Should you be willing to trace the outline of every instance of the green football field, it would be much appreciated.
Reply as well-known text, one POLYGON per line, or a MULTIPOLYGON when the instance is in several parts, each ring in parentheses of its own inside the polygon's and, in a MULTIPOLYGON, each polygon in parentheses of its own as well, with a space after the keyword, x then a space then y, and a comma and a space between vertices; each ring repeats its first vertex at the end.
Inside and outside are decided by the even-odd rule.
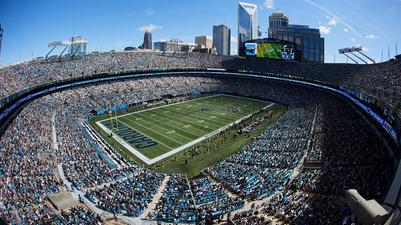
POLYGON ((257 57, 267 58, 274 59, 281 59, 282 57, 281 53, 282 49, 282 46, 279 44, 262 43, 258 45, 257 52, 257 57))
POLYGON ((274 104, 264 101, 226 95, 212 95, 178 103, 148 109, 97 121, 96 124, 108 134, 108 138, 112 138, 127 150, 143 161, 147 164, 151 164, 168 157, 201 141, 213 135, 226 128, 232 123, 241 119, 264 107, 269 107, 274 104))

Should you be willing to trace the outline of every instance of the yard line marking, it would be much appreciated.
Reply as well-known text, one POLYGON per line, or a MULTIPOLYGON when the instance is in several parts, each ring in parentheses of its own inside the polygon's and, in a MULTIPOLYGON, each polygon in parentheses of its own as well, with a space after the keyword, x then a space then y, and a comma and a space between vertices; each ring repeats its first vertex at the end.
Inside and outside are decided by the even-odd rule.
MULTIPOLYGON (((170 124, 160 120, 156 118, 150 118, 144 115, 140 115, 151 120, 153 120, 166 125, 172 127, 173 127, 177 129, 181 129, 181 128, 170 124)), ((197 137, 199 137, 203 134, 196 134, 192 132, 188 131, 183 131, 189 133, 197 137)), ((193 138, 190 138, 182 135, 178 133, 176 134, 186 139, 193 140, 193 138)), ((156 125, 156 127, 160 127, 164 129, 168 129, 163 127, 162 127, 158 125, 156 125)), ((162 119, 164 118, 159 118, 162 119)), ((170 121, 173 122, 175 121, 170 121)), ((203 131, 202 133, 204 133, 203 131)))
MULTIPOLYGON (((156 119, 147 117, 142 120, 149 124, 149 126, 144 125, 142 124, 138 124, 142 126, 142 127, 146 127, 147 129, 159 134, 161 134, 162 133, 155 130, 156 129, 162 129, 168 131, 166 132, 170 131, 169 129, 164 127, 157 124, 152 123, 146 120, 153 120, 159 122, 161 122, 156 119)), ((189 141, 193 139, 182 135, 178 133, 175 134, 185 139, 189 140, 189 141)), ((176 143, 185 144, 175 139, 174 140, 176 143)), ((127 118, 125 119, 127 119, 131 121, 131 119, 127 118)), ((200 135, 196 135, 197 137, 200 135)), ((141 115, 144 117, 146 117, 145 116, 141 115)))
MULTIPOLYGON (((210 112, 209 114, 204 112, 203 113, 194 111, 191 111, 183 110, 183 113, 186 113, 185 116, 190 116, 194 118, 196 118, 200 120, 207 120, 211 123, 217 123, 224 126, 225 125, 227 124, 222 122, 210 120, 205 118, 205 114, 208 115, 210 115, 210 112)), ((232 121, 235 118, 225 118, 228 120, 232 121)))
MULTIPOLYGON (((152 137, 149 137, 151 136, 145 134, 137 129, 136 129, 131 126, 120 120, 117 122, 120 122, 126 126, 130 127, 131 129, 140 133, 145 136, 155 140, 156 141, 162 145, 170 149, 173 149, 173 147, 171 147, 164 143, 157 140, 152 137)), ((116 135, 113 131, 113 136, 116 135)))
MULTIPOLYGON (((210 133, 203 136, 198 139, 195 140, 177 148, 171 151, 165 153, 154 158, 150 160, 151 165, 152 164, 164 159, 177 153, 200 142, 223 131, 234 124, 236 124, 242 121, 247 118, 248 118, 256 112, 257 111, 255 111, 250 114, 223 127, 210 133)), ((271 107, 276 104, 274 103, 272 103, 267 106, 263 107, 263 109, 266 109, 271 107)))
MULTIPOLYGON (((165 130, 166 130, 170 129, 163 126, 161 126, 152 122, 147 121, 149 120, 152 120, 166 125, 170 127, 176 128, 176 129, 180 130, 182 129, 181 128, 170 124, 160 120, 161 119, 164 120, 164 119, 160 117, 151 118, 148 116, 142 114, 137 116, 141 116, 146 120, 142 120, 149 124, 148 128, 157 128, 165 130), (159 119, 157 118, 161 118, 159 119)), ((184 134, 177 133, 175 134, 189 141, 193 140, 193 137, 189 137, 182 135, 184 134)), ((196 138, 201 136, 204 132, 200 133, 202 134, 198 134, 188 131, 186 131, 182 130, 184 132, 194 135, 196 138)))
MULTIPOLYGON (((139 158, 148 165, 150 165, 160 161, 177 153, 202 141, 226 129, 234 124, 238 123, 251 116, 251 115, 257 111, 255 111, 248 115, 243 117, 242 118, 231 123, 219 129, 209 133, 199 138, 179 147, 174 149, 166 145, 162 142, 157 142, 164 146, 172 150, 163 154, 153 158, 154 159, 150 159, 134 148, 116 135, 113 135, 113 138, 127 149, 132 153, 139 158)), ((101 121, 99 121, 95 123, 108 133, 112 132, 102 124, 101 125, 101 121)), ((276 103, 272 103, 262 108, 265 109, 272 107, 276 103)), ((123 123, 129 127, 133 128, 130 126, 121 121, 119 122, 123 123)), ((144 135, 146 135, 139 131, 137 131, 144 135)), ((159 140, 153 139, 157 141, 159 140)))
MULTIPOLYGON (((151 159, 150 159, 139 151, 137 150, 129 144, 123 139, 119 136, 117 134, 113 133, 113 139, 117 141, 119 143, 129 151, 144 162, 148 165, 152 164, 152 163, 151 159)), ((100 122, 99 121, 95 123, 106 132, 109 133, 113 132, 111 131, 100 122)), ((171 150, 174 148, 168 146, 165 144, 161 142, 157 142, 171 150)), ((133 129, 132 127, 120 121, 120 122, 133 129)), ((143 135, 148 136, 137 130, 135 130, 143 135)))
POLYGON ((127 116, 133 114, 134 114, 151 110, 161 108, 163 108, 174 105, 186 103, 194 101, 196 101, 209 98, 214 98, 219 96, 223 94, 216 94, 218 95, 214 95, 202 97, 185 101, 170 104, 154 107, 153 107, 139 111, 134 112, 118 116, 106 119, 97 122, 102 122, 113 119, 127 116))
MULTIPOLYGON (((146 129, 146 130, 150 130, 150 131, 158 134, 168 139, 173 142, 177 143, 181 145, 185 143, 183 143, 178 141, 170 138, 171 137, 166 136, 163 134, 155 130, 152 130, 145 126, 139 123, 137 123, 134 121, 128 118, 125 118, 128 120, 134 122, 138 125, 146 129)), ((159 142, 161 142, 155 138, 152 137, 152 139, 154 139, 159 142)), ((131 125, 130 127, 132 128, 131 125)), ((121 121, 120 119, 119 121, 121 121)), ((149 136, 148 134, 147 136, 149 136)))
MULTIPOLYGON (((178 122, 177 120, 177 116, 169 115, 164 115, 164 117, 169 117, 175 120, 170 120, 176 124, 180 124, 180 126, 184 124, 186 125, 188 123, 195 125, 196 125, 196 122, 191 119, 193 118, 188 118, 189 119, 191 120, 187 120, 187 117, 189 115, 186 115, 180 114, 183 115, 183 118, 180 118, 178 122)), ((193 126, 193 128, 197 129, 197 130, 202 132, 202 133, 206 132, 204 130, 197 128, 199 127, 193 126)), ((211 121, 212 122, 215 124, 217 122, 211 121)), ((218 127, 214 128, 216 129, 220 127, 219 125, 218 127)), ((223 122, 222 125, 225 125, 223 122)), ((203 118, 202 116, 201 118, 203 118)))
MULTIPOLYGON (((217 123, 221 125, 225 125, 227 123, 223 122, 210 120, 206 118, 209 115, 214 115, 209 113, 204 112, 192 111, 188 111, 184 110, 183 112, 185 116, 189 116, 193 119, 206 120, 212 123, 217 123)), ((235 118, 226 118, 227 120, 231 121, 235 118)))

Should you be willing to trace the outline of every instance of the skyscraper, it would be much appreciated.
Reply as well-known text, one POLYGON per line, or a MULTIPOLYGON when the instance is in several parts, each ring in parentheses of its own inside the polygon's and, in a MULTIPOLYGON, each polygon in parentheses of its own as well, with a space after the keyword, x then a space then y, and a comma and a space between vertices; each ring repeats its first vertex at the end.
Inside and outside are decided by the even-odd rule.
POLYGON ((296 44, 296 54, 299 55, 295 57, 305 62, 324 62, 324 38, 321 37, 319 29, 310 28, 306 25, 299 25, 289 24, 289 18, 280 11, 275 11, 269 18, 269 22, 268 37, 274 39, 287 41, 292 42, 296 44))
POLYGON ((0 57, 1 55, 1 48, 2 44, 3 30, 1 27, 1 23, 0 25, 0 57))
POLYGON ((144 34, 144 40, 142 46, 143 49, 152 49, 152 33, 148 31, 147 30, 144 34))
POLYGON ((241 2, 239 2, 238 9, 238 54, 240 51, 240 49, 243 44, 244 41, 248 40, 257 39, 259 35, 258 30, 259 25, 258 18, 258 9, 257 5, 249 3, 241 2))
POLYGON ((284 27, 288 26, 289 22, 289 18, 288 17, 284 15, 282 11, 279 10, 274 12, 269 17, 269 31, 280 28, 280 27, 284 27))
POLYGON ((206 48, 211 49, 212 47, 212 38, 208 36, 199 36, 195 37, 195 44, 200 45, 204 48, 206 48))
POLYGON ((215 25, 217 26, 213 26, 213 47, 216 48, 218 54, 221 55, 230 55, 230 50, 231 44, 230 46, 231 36, 231 31, 227 26, 223 25, 215 25))

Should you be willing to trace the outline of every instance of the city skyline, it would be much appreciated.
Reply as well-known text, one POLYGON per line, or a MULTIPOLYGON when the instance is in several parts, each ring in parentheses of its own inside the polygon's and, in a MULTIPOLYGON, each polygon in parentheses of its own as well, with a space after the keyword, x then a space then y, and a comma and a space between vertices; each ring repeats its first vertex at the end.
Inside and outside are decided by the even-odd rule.
MULTIPOLYGON (((166 2, 154 1, 140 2, 120 1, 116 4, 108 1, 88 1, 84 3, 72 0, 68 5, 80 4, 80 10, 69 10, 62 1, 15 1, 3 0, 0 4, 0 22, 4 31, 0 64, 2 65, 30 59, 33 57, 44 56, 48 50, 47 45, 49 41, 63 40, 76 35, 81 35, 88 39, 88 51, 122 50, 128 46, 138 47, 143 41, 144 31, 151 29, 154 41, 179 38, 192 44, 195 36, 204 35, 212 36, 213 25, 225 24, 231 31, 231 53, 237 53, 237 9, 238 1, 223 0, 219 1, 204 1, 195 7, 178 0, 166 2)), ((392 57, 395 53, 395 45, 401 35, 399 29, 394 29, 401 18, 401 0, 387 0, 379 3, 372 0, 348 2, 344 0, 333 2, 327 2, 315 0, 281 1, 260 0, 256 1, 245 1, 258 5, 259 21, 262 37, 267 37, 268 17, 277 9, 281 9, 290 19, 291 23, 308 25, 312 28, 319 28, 326 41, 325 61, 331 63, 336 55, 336 62, 346 62, 346 57, 338 55, 337 49, 361 44, 366 52, 376 60, 380 62, 382 50, 384 50, 384 59, 387 60, 387 49, 389 45, 392 57)))

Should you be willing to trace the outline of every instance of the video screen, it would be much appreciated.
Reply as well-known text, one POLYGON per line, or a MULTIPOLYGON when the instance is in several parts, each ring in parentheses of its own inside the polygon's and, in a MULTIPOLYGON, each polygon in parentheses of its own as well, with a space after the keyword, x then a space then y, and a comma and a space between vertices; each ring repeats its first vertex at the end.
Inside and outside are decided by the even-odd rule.
POLYGON ((294 60, 295 54, 293 46, 289 45, 278 44, 272 43, 245 43, 245 55, 249 57, 265 58, 274 59, 290 60, 294 60))
POLYGON ((245 54, 246 56, 250 56, 254 57, 257 56, 257 43, 245 43, 245 54))
POLYGON ((280 59, 282 58, 281 56, 282 46, 279 44, 262 43, 258 43, 257 53, 257 57, 260 58, 267 58, 276 59, 280 59))

